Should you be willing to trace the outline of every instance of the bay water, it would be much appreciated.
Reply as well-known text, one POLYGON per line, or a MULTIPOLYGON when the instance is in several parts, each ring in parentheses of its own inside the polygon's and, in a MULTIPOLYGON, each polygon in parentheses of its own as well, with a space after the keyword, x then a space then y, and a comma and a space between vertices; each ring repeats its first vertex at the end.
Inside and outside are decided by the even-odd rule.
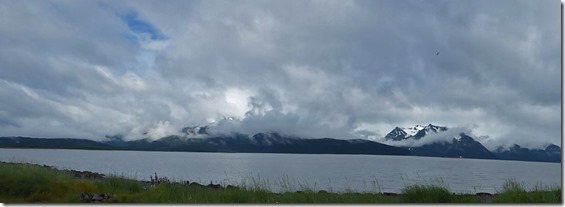
POLYGON ((264 188, 276 192, 303 190, 323 190, 335 192, 388 192, 399 193, 405 186, 417 184, 434 184, 443 186, 452 192, 461 193, 473 193, 482 192, 495 193, 500 190, 506 181, 513 179, 527 188, 561 186, 561 163, 551 163, 471 159, 373 155, 294 154, 232 153, 161 152, 146 151, 68 150, 64 149, 0 149, 0 160, 8 162, 24 162, 54 166, 60 169, 71 169, 83 171, 90 171, 127 177, 139 180, 149 180, 151 175, 157 173, 159 177, 166 177, 173 181, 189 181, 204 184, 215 183, 264 188))

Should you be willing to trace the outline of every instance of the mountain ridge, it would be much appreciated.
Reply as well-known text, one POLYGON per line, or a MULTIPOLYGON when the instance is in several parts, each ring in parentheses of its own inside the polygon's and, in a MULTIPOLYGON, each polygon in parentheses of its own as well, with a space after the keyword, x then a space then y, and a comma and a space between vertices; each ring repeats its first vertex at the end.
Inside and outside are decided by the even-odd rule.
POLYGON ((447 132, 454 129, 430 124, 404 128, 396 127, 383 138, 387 144, 365 139, 352 139, 348 140, 324 137, 325 138, 307 139, 271 131, 251 135, 235 132, 226 134, 210 133, 209 130, 218 125, 216 124, 186 127, 181 130, 179 135, 170 135, 155 140, 147 138, 135 140, 126 140, 120 135, 108 136, 102 141, 95 141, 86 139, 62 138, 0 137, 0 148, 49 148, 72 149, 105 150, 173 151, 194 152, 229 152, 252 153, 285 153, 308 154, 350 154, 393 155, 488 159, 533 161, 544 162, 561 162, 561 147, 551 144, 543 149, 528 149, 516 144, 507 149, 500 147, 493 151, 489 150, 473 138, 463 132, 457 134, 447 132), (389 143, 409 143, 404 146, 396 146, 389 143), (439 137, 443 136, 442 139, 434 140, 430 136, 439 137), (417 147, 415 142, 421 142, 417 147))
POLYGON ((561 162, 561 148, 553 144, 548 145, 545 149, 534 149, 522 148, 518 145, 515 145, 509 149, 503 150, 501 146, 494 151, 490 151, 483 145, 470 136, 462 132, 452 138, 450 133, 444 133, 444 139, 423 144, 420 146, 414 146, 415 141, 425 141, 426 135, 433 134, 439 135, 443 132, 447 132, 448 128, 429 124, 427 126, 417 125, 415 127, 405 128, 396 127, 383 138, 388 144, 397 142, 407 144, 404 148, 409 150, 412 155, 420 156, 462 158, 494 159, 505 160, 540 161, 561 162), (406 132, 406 129, 413 131, 406 132))
MULTIPOLYGON (((543 162, 561 162, 561 148, 557 146, 550 146, 545 150, 532 150, 525 148, 518 148, 517 152, 504 154, 500 156, 496 153, 491 156, 471 156, 456 146, 452 147, 451 151, 438 155, 434 153, 426 154, 439 147, 445 147, 445 142, 441 144, 434 144, 421 148, 396 147, 368 140, 359 139, 347 140, 330 138, 306 139, 282 136, 274 133, 269 134, 259 133, 252 136, 240 134, 234 134, 230 136, 222 136, 203 139, 199 138, 192 138, 186 139, 175 135, 156 140, 145 139, 128 141, 112 139, 101 142, 83 139, 65 138, 40 138, 18 137, 0 137, 0 148, 40 148, 106 150, 164 151, 201 152, 228 152, 251 153, 280 153, 303 154, 356 154, 379 155, 421 156, 436 157, 456 157, 462 152, 465 158, 532 161, 543 162), (536 153, 535 157, 524 156, 524 152, 529 153, 536 153), (554 155, 548 159, 545 154, 554 155)), ((473 140, 469 136, 460 140, 473 140)))

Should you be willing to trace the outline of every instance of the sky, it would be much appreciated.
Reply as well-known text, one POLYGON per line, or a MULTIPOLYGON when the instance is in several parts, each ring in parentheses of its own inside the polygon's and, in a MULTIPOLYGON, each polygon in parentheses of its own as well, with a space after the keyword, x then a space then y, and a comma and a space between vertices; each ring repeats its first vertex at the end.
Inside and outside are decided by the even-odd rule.
POLYGON ((147 1, 143 0, 119 1, 34 0, 22 1, 0 0, 0 136, 65 137, 103 140, 106 135, 123 135, 129 140, 147 137, 154 139, 178 133, 184 127, 216 122, 220 132, 240 131, 246 133, 273 131, 309 138, 372 139, 382 138, 396 126, 403 127, 432 124, 465 130, 489 148, 504 145, 541 146, 551 143, 561 146, 561 31, 560 2, 555 0, 463 0, 459 1, 439 0, 296 0, 274 1, 263 0, 147 1))

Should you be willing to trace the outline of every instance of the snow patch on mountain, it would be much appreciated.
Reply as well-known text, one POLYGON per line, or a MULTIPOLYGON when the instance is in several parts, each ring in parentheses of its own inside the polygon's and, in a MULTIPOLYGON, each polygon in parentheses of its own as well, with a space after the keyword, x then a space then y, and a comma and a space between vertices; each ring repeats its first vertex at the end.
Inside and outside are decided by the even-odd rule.
POLYGON ((417 126, 406 128, 401 128, 405 133, 407 138, 408 137, 416 135, 420 130, 422 130, 426 128, 426 126, 420 125, 415 125, 417 126))
MULTIPOLYGON (((418 138, 415 136, 418 132, 414 135, 406 137, 405 139, 398 139, 396 140, 384 138, 381 141, 381 143, 393 146, 402 147, 419 147, 428 144, 439 142, 439 143, 444 142, 452 143, 454 139, 458 141, 461 139, 461 132, 467 135, 471 135, 471 130, 465 127, 456 127, 450 128, 427 125, 431 127, 421 127, 419 133, 425 133, 424 137, 418 138)), ((415 128, 420 128, 418 127, 412 127, 415 128)))
POLYGON ((460 141, 462 137, 460 133, 459 135, 453 137, 456 141, 460 141))

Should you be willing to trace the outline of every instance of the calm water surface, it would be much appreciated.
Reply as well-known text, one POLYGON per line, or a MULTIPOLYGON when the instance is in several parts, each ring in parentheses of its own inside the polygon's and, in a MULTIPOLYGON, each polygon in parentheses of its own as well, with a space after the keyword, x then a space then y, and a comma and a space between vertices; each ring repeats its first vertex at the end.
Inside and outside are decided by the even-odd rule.
POLYGON ((256 186, 260 186, 276 192, 298 190, 307 187, 313 190, 371 192, 400 192, 404 186, 414 184, 441 184, 453 192, 468 193, 485 192, 494 193, 501 188, 504 182, 509 179, 515 179, 531 189, 534 185, 549 186, 561 186, 561 163, 552 163, 467 159, 438 158, 405 156, 361 155, 321 155, 297 154, 226 153, 160 152, 128 151, 77 150, 41 149, 0 149, 0 161, 29 162, 56 166, 60 168, 92 171, 107 174, 114 174, 142 180, 149 180, 150 176, 156 172, 160 176, 165 176, 172 180, 180 181, 188 180, 206 184, 212 182, 217 183, 256 186))

